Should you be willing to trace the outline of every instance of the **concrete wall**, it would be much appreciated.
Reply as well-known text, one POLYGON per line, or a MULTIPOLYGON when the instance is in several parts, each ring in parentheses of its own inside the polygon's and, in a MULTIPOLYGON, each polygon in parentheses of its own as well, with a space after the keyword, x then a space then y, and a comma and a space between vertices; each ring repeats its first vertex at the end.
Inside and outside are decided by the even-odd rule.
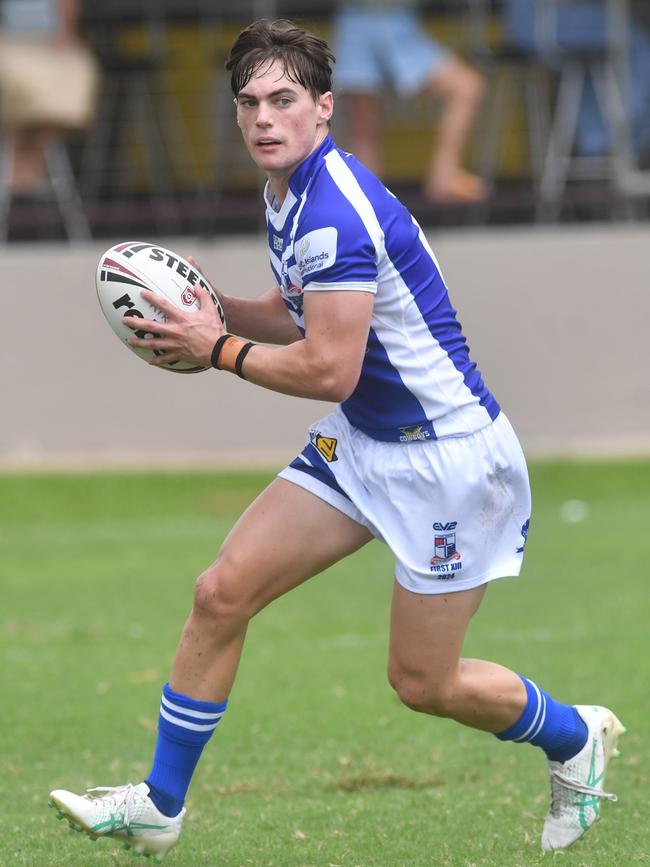
MULTIPOLYGON (((0 289, 3 301, 0 377, 0 468, 133 464, 274 465, 292 457, 302 446, 307 424, 328 410, 328 405, 277 395, 215 371, 186 377, 152 369, 119 345, 100 312, 94 289, 94 267, 107 242, 80 247, 12 245, 0 254, 0 289)), ((513 422, 528 454, 650 453, 650 353, 647 334, 650 321, 650 232, 644 224, 574 228, 464 231, 430 236, 474 356, 488 383, 513 422)), ((233 293, 253 295, 272 284, 263 239, 234 237, 208 243, 188 238, 159 241, 186 254, 194 254, 213 281, 233 293)))

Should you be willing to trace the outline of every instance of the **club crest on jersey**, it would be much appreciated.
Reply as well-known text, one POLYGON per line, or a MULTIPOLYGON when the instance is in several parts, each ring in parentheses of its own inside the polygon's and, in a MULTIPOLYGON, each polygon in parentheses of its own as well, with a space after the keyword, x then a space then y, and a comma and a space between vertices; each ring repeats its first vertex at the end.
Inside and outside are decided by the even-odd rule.
POLYGON ((180 296, 183 304, 187 306, 190 306, 194 304, 196 300, 196 298, 191 286, 188 285, 180 296))
POLYGON ((339 460, 336 455, 337 439, 323 436, 317 431, 311 429, 309 432, 310 443, 315 447, 328 463, 339 460))
POLYGON ((281 262, 280 281, 283 295, 297 313, 301 313, 302 305, 302 279, 295 265, 289 266, 286 260, 281 262))
POLYGON ((272 238, 273 250, 281 252, 283 249, 283 240, 280 236, 273 234, 272 238))
POLYGON ((430 438, 430 432, 423 429, 423 425, 419 425, 415 426, 398 428, 400 432, 399 442, 404 442, 423 441, 430 438))
POLYGON ((457 521, 450 522, 435 522, 432 527, 436 532, 434 539, 434 554, 430 562, 430 571, 436 573, 436 578, 447 579, 453 577, 453 573, 460 571, 462 567, 462 558, 456 547, 456 533, 457 521))

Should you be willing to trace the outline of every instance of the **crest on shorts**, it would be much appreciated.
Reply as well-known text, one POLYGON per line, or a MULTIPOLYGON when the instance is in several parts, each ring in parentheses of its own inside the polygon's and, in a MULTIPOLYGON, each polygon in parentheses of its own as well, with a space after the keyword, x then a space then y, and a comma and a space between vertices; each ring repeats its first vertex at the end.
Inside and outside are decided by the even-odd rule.
POLYGON ((457 553, 456 548, 456 533, 447 533, 438 535, 434 539, 434 556, 431 561, 432 564, 448 560, 457 553))
POLYGON ((434 539, 434 554, 430 562, 431 571, 437 573, 438 578, 452 578, 452 573, 458 571, 462 568, 461 555, 457 550, 456 543, 456 533, 457 521, 450 522, 435 522, 432 527, 436 532, 434 539))
POLYGON ((339 459, 336 455, 337 439, 323 436, 317 431, 311 430, 309 433, 311 443, 319 452, 323 456, 327 462, 332 462, 339 459))

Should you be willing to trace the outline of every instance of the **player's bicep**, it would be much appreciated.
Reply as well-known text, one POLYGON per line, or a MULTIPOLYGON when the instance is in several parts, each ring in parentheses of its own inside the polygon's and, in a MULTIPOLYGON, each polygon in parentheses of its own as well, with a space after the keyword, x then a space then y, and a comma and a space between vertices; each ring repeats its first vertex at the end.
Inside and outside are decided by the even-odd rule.
POLYGON ((374 294, 369 291, 338 290, 334 289, 325 291, 305 292, 303 306, 308 351, 328 375, 339 377, 354 387, 359 377, 369 335, 374 298, 374 294))

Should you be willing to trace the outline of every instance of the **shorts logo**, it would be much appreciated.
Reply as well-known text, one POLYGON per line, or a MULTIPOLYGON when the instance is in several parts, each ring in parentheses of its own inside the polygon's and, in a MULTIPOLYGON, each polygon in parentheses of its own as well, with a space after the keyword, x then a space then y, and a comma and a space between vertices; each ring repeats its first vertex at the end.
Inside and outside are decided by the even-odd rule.
POLYGON ((456 548, 456 533, 457 521, 443 523, 435 522, 432 527, 436 532, 434 539, 434 555, 431 559, 430 571, 435 572, 437 577, 443 579, 453 578, 453 573, 462 569, 461 555, 456 548))
POLYGON ((523 525, 521 529, 521 534, 523 538, 522 546, 516 548, 516 553, 523 553, 527 541, 530 523, 530 519, 527 519, 523 525))
POLYGON ((336 455, 337 439, 330 437, 326 437, 317 432, 312 430, 309 433, 311 443, 328 462, 332 462, 339 459, 336 455))
POLYGON ((398 428, 401 433, 399 439, 400 442, 424 441, 430 438, 430 432, 423 430, 423 425, 417 425, 419 426, 403 427, 398 428))

